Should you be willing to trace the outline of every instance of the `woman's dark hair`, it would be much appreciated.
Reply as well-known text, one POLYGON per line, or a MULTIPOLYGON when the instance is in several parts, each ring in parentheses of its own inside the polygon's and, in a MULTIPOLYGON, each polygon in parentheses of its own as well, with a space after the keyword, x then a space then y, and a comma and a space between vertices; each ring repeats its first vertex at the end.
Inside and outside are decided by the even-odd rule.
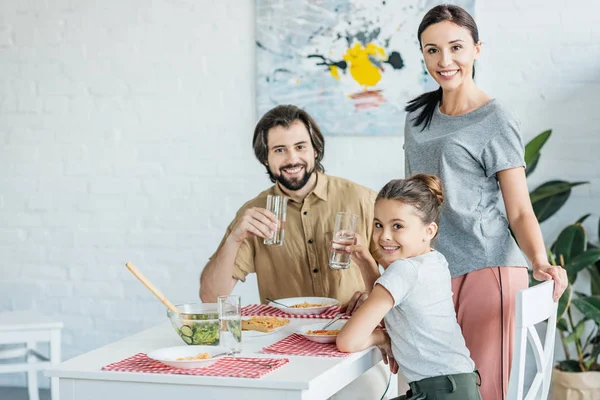
MULTIPOLYGON (((256 157, 264 166, 268 159, 268 133, 270 129, 279 126, 283 127, 287 129, 297 121, 302 122, 308 131, 312 145, 316 153, 315 164, 315 170, 319 172, 326 172, 321 162, 324 156, 324 149, 325 147, 324 138, 318 126, 311 116, 303 110, 293 105, 279 105, 266 113, 257 124, 254 131, 253 142, 253 147, 256 157)), ((274 178, 269 172, 269 168, 266 164, 267 171, 272 182, 275 182, 274 178)))
POLYGON ((443 188, 442 181, 437 176, 425 174, 416 174, 404 179, 396 179, 391 181, 384 186, 377 195, 376 202, 380 200, 396 200, 408 205, 411 205, 417 209, 417 213, 425 225, 434 222, 439 225, 441 206, 444 200, 443 188))
MULTIPOLYGON (((438 5, 427 12, 420 24, 418 30, 418 35, 419 45, 422 49, 421 35, 431 25, 445 21, 449 21, 457 25, 465 28, 469 30, 475 43, 479 43, 479 35, 477 26, 472 16, 465 10, 459 6, 451 5, 438 5)), ((418 126, 424 124, 422 131, 430 125, 435 109, 442 101, 442 89, 440 86, 437 90, 425 93, 411 100, 404 109, 408 112, 413 112, 419 109, 423 108, 419 114, 412 120, 414 126, 418 126)), ((472 76, 475 77, 475 68, 473 65, 473 71, 472 76)))

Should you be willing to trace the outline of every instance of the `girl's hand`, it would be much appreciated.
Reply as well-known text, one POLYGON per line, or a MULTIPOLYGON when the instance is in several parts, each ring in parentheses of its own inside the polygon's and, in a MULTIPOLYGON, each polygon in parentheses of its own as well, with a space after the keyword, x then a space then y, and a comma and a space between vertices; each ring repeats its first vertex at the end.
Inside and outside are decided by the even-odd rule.
POLYGON ((376 263, 367 246, 364 245, 364 241, 359 234, 355 234, 354 240, 341 240, 334 238, 331 243, 331 248, 336 250, 340 250, 352 254, 353 261, 361 267, 368 266, 366 267, 371 267, 376 264, 376 263))
POLYGON ((385 342, 381 344, 377 345, 381 353, 384 363, 389 366, 390 370, 393 374, 397 374, 399 367, 392 353, 391 340, 388 334, 386 332, 385 337, 385 342))
POLYGON ((546 260, 538 262, 533 262, 532 269, 533 267, 533 276, 536 280, 541 281, 554 280, 555 282, 553 297, 554 301, 558 301, 568 286, 568 277, 565 269, 560 266, 552 266, 546 260))

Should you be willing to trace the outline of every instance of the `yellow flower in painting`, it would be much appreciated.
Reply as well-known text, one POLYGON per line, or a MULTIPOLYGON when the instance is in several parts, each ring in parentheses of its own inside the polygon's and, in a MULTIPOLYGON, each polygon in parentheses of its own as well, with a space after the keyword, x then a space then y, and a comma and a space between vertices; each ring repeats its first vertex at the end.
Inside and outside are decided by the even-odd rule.
POLYGON ((387 61, 387 56, 383 48, 372 43, 367 44, 364 48, 361 43, 356 43, 344 54, 343 59, 348 62, 351 76, 362 86, 375 86, 381 78, 381 68, 372 63, 371 59, 375 59, 377 61, 387 61))

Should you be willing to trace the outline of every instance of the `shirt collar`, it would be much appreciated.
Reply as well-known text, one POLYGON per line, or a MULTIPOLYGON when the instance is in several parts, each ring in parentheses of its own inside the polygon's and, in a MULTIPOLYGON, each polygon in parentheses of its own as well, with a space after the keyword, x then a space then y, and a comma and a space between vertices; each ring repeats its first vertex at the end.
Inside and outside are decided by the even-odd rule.
POLYGON ((313 193, 322 200, 327 201, 328 197, 327 186, 328 188, 328 182, 327 177, 328 176, 323 173, 317 172, 317 182, 312 192, 313 193))

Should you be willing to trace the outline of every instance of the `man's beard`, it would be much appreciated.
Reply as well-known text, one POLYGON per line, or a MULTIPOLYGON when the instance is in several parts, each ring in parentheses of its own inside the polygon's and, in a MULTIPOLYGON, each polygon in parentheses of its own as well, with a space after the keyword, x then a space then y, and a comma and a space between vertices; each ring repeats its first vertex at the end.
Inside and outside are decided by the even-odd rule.
POLYGON ((314 166, 311 170, 307 170, 305 164, 296 164, 294 165, 286 165, 280 168, 280 174, 281 175, 277 176, 273 174, 270 168, 267 168, 271 179, 276 181, 280 183, 284 188, 288 190, 295 191, 302 189, 307 183, 312 175, 314 171, 314 166), (304 167, 304 174, 300 179, 289 180, 284 177, 283 169, 295 168, 296 167, 304 167))

